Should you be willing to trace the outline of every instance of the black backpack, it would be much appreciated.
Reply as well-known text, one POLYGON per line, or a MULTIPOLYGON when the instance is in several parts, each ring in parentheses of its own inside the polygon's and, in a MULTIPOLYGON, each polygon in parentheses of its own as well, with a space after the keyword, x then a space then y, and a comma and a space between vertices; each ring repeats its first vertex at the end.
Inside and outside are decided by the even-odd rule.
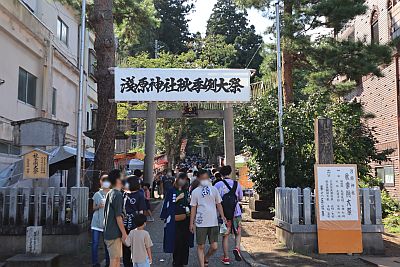
POLYGON ((230 187, 227 181, 223 180, 222 181, 229 190, 229 192, 224 194, 222 198, 222 205, 224 213, 225 216, 227 220, 232 220, 234 217, 235 210, 238 202, 238 199, 236 195, 236 191, 238 186, 238 182, 234 181, 233 187, 230 187))

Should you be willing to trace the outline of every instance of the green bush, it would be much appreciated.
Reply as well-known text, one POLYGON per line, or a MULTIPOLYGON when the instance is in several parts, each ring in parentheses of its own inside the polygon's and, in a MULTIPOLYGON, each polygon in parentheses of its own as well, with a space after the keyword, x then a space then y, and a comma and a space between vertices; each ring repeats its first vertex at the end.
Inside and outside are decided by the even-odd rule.
POLYGON ((400 213, 400 203, 396 200, 392 198, 386 190, 382 190, 381 194, 382 204, 382 214, 383 218, 386 218, 392 215, 398 213, 396 214, 400 213))
POLYGON ((400 213, 398 212, 391 214, 384 219, 383 218, 383 222, 387 231, 391 233, 400 233, 400 213))
MULTIPOLYGON (((314 187, 315 146, 314 141, 314 119, 322 116, 331 118, 333 122, 334 148, 335 164, 357 164, 360 179, 364 185, 371 184, 378 185, 379 181, 370 176, 371 171, 370 162, 383 162, 392 151, 378 151, 375 146, 377 141, 373 136, 373 129, 368 128, 364 111, 360 102, 345 102, 331 98, 327 92, 318 92, 307 96, 309 97, 285 108, 283 120, 285 143, 286 187, 314 187)), ((275 188, 279 183, 279 158, 280 150, 277 114, 277 102, 274 93, 267 93, 249 104, 240 106, 236 111, 236 136, 243 146, 251 155, 251 161, 249 165, 257 192, 262 195, 273 197, 275 188)))

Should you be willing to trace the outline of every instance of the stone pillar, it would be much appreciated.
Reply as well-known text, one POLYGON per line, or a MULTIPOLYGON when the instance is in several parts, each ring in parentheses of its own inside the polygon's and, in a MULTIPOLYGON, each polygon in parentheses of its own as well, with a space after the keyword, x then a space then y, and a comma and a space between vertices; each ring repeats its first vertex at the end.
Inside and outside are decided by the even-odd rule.
POLYGON ((40 255, 42 252, 42 226, 28 226, 26 229, 26 253, 32 255, 40 255))
POLYGON ((145 147, 144 172, 144 182, 152 184, 153 180, 153 169, 155 153, 156 126, 157 118, 157 102, 153 102, 148 104, 146 123, 145 147))
POLYGON ((233 108, 232 104, 226 104, 224 107, 224 134, 225 156, 225 164, 231 166, 233 171, 232 176, 232 178, 235 178, 235 151, 234 130, 234 119, 233 114, 234 116, 233 108))
POLYGON ((332 120, 328 118, 317 118, 314 123, 315 135, 315 155, 317 164, 334 164, 333 145, 333 128, 332 120))

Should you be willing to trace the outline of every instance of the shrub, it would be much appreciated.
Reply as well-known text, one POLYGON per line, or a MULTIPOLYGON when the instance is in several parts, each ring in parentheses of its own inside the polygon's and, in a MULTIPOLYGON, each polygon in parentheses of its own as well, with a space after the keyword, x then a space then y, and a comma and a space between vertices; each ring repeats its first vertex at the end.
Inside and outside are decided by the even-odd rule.
POLYGON ((396 213, 391 214, 384 219, 383 218, 383 222, 387 231, 391 233, 400 233, 400 213, 398 212, 394 212, 396 213))

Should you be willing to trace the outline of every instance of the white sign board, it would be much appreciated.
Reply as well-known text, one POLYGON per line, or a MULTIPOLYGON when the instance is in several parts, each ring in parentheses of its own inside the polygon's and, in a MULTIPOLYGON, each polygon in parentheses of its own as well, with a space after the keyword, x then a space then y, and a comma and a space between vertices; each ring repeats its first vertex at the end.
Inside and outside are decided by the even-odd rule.
POLYGON ((359 220, 358 192, 357 179, 357 170, 355 166, 332 165, 330 166, 317 166, 317 182, 318 188, 317 192, 318 196, 319 217, 320 221, 355 221, 359 220))
POLYGON ((148 68, 144 69, 136 68, 115 68, 115 100, 120 101, 143 102, 249 102, 251 94, 250 87, 250 70, 222 69, 154 69, 148 68))

